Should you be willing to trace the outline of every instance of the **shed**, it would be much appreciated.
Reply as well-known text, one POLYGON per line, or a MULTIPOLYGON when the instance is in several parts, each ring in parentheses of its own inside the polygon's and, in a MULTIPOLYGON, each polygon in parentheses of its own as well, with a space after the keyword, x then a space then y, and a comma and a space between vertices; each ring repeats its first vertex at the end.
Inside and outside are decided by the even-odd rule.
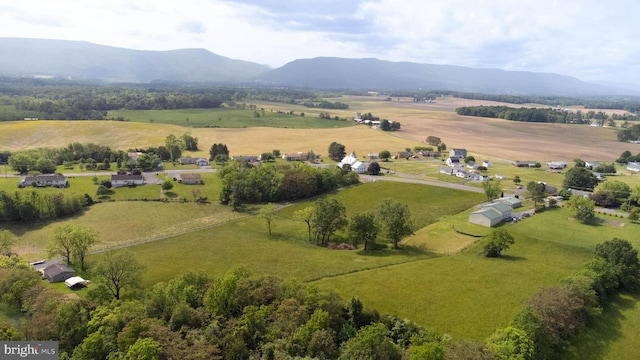
POLYGON ((86 282, 82 277, 76 276, 74 276, 69 278, 64 281, 66 286, 70 288, 78 288, 84 286, 86 282))
POLYGON ((66 280, 74 276, 75 276, 75 270, 68 266, 64 264, 51 264, 42 270, 43 278, 48 280, 48 281, 53 283, 57 282, 61 282, 66 280))

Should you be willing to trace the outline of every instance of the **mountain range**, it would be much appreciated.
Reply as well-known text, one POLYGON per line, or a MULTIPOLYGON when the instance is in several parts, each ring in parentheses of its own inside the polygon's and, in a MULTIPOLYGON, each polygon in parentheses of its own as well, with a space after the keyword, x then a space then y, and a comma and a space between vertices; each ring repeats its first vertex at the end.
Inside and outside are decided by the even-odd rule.
POLYGON ((637 95, 637 91, 609 85, 590 83, 568 76, 559 74, 472 68, 460 66, 424 64, 407 62, 392 62, 375 59, 356 59, 321 57, 310 59, 298 59, 276 69, 252 62, 227 58, 203 49, 184 49, 165 51, 148 51, 127 49, 76 41, 16 38, 0 38, 0 76, 46 76, 107 82, 134 83, 168 82, 233 84, 247 86, 270 86, 342 90, 441 90, 509 94, 562 95, 607 95, 622 94, 637 95))

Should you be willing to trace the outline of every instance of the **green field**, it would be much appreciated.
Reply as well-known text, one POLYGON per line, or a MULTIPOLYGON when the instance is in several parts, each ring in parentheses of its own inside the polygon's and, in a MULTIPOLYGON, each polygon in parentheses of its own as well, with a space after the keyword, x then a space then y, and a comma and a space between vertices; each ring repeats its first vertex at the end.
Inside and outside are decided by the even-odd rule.
POLYGON ((310 129, 339 128, 355 125, 350 121, 341 121, 318 118, 318 111, 292 105, 291 108, 296 108, 295 115, 276 111, 272 109, 256 110, 240 110, 224 108, 214 109, 191 109, 169 110, 125 110, 109 111, 107 118, 122 118, 126 121, 168 124, 190 127, 209 127, 232 128, 259 127, 294 128, 310 129), (305 116, 299 114, 304 112, 305 116))
MULTIPOLYGON (((538 214, 516 224, 504 225, 516 239, 516 244, 510 248, 503 259, 488 259, 481 256, 482 244, 478 243, 462 253, 453 255, 320 280, 316 282, 322 288, 335 290, 345 297, 357 296, 366 304, 384 313, 393 313, 413 320, 431 329, 460 338, 483 340, 498 328, 506 326, 514 315, 523 305, 523 301, 542 287, 556 285, 562 279, 579 270, 592 253, 595 244, 617 237, 631 241, 636 247, 640 247, 640 232, 637 224, 631 224, 613 217, 625 225, 603 223, 598 226, 584 225, 570 219, 571 213, 566 209, 557 209, 538 214)), ((439 239, 446 238, 451 232, 436 223, 428 226, 420 232, 435 233, 439 239)), ((604 221, 610 221, 610 217, 600 217, 604 221)))
MULTIPOLYGON (((434 256, 431 252, 418 247, 407 246, 400 250, 386 250, 381 252, 365 253, 357 251, 338 251, 321 248, 307 243, 307 229, 304 223, 293 218, 293 212, 310 204, 302 203, 287 207, 279 212, 272 225, 274 235, 269 239, 264 221, 256 217, 232 221, 226 224, 137 246, 132 249, 148 269, 145 279, 146 285, 167 280, 176 274, 189 270, 197 270, 219 275, 232 266, 241 263, 258 273, 271 274, 283 277, 295 277, 305 281, 357 271, 434 256)), ((384 198, 390 196, 409 205, 413 215, 414 227, 418 229, 447 215, 464 210, 482 201, 482 194, 419 185, 388 182, 376 182, 354 187, 331 195, 346 205, 348 215, 370 210, 384 198)), ((343 241, 343 234, 337 233, 333 241, 343 241)))

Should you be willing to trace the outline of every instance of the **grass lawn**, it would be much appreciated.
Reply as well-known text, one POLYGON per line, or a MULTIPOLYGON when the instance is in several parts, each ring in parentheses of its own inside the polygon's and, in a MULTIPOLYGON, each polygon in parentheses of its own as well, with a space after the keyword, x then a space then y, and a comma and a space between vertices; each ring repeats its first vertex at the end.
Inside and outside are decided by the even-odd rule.
POLYGON ((199 204, 191 202, 184 203, 180 202, 173 203, 136 201, 118 201, 95 204, 76 216, 52 221, 45 221, 28 224, 9 224, 5 226, 19 237, 13 250, 32 261, 46 258, 45 245, 52 238, 54 229, 60 225, 67 223, 80 224, 92 227, 99 233, 99 242, 94 249, 110 248, 114 246, 133 243, 187 232, 192 230, 225 223, 246 215, 241 213, 232 212, 229 208, 214 202, 206 204, 199 204))
POLYGON ((636 359, 640 357, 640 344, 637 340, 637 330, 640 326, 640 310, 638 306, 640 299, 640 293, 629 293, 616 296, 611 303, 603 309, 603 313, 592 320, 587 330, 582 332, 562 356, 565 360, 603 360, 636 359))

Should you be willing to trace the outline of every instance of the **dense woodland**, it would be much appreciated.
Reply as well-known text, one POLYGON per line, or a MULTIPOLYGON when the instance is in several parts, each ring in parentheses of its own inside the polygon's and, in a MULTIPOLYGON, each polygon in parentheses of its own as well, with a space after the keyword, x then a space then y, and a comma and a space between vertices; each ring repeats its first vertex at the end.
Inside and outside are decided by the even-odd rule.
POLYGON ((313 108, 332 109, 348 109, 348 104, 323 100, 322 94, 300 90, 256 88, 231 88, 208 86, 199 86, 171 84, 148 84, 144 86, 132 84, 108 85, 92 83, 56 80, 9 78, 0 78, 0 105, 6 106, 0 113, 0 121, 19 120, 26 118, 65 120, 98 120, 107 119, 107 112, 113 110, 156 110, 202 108, 219 108, 225 103, 236 103, 244 101, 267 101, 302 105, 313 108))

